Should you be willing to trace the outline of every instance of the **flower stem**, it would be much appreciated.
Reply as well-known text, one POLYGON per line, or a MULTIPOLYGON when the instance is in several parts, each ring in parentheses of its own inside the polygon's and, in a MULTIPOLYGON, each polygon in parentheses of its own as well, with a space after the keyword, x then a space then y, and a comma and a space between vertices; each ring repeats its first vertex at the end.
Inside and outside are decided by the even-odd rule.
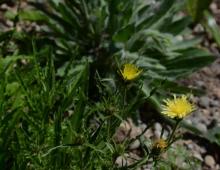
POLYGON ((125 86, 123 100, 123 105, 125 108, 126 103, 127 93, 127 86, 125 86))
POLYGON ((175 124, 172 132, 168 140, 168 145, 172 144, 170 143, 172 140, 174 136, 176 130, 181 120, 182 119, 178 119, 176 122, 176 124, 175 124))
POLYGON ((155 168, 156 169, 158 161, 158 159, 155 159, 153 162, 153 168, 155 168))

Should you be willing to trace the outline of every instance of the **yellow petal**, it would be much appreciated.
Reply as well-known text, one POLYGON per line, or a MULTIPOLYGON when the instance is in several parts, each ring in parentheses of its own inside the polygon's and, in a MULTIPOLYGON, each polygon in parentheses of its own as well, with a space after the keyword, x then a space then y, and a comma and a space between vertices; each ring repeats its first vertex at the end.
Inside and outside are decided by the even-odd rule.
POLYGON ((129 81, 134 79, 136 78, 141 74, 142 70, 138 69, 135 65, 131 64, 125 64, 123 67, 122 71, 121 69, 120 71, 124 80, 129 80, 129 81))
POLYGON ((179 97, 176 97, 174 94, 174 99, 168 99, 164 100, 165 105, 162 106, 162 114, 166 115, 171 118, 183 118, 195 110, 195 106, 188 101, 187 96, 183 95, 179 97))

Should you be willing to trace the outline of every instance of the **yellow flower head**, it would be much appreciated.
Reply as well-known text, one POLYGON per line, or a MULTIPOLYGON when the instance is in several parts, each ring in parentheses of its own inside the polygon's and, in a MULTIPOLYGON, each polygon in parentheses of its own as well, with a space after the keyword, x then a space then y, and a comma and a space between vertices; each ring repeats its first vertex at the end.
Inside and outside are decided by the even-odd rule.
POLYGON ((163 150, 168 146, 167 142, 163 139, 158 139, 158 140, 154 142, 153 147, 153 148, 163 150))
POLYGON ((174 99, 168 99, 164 100, 165 104, 165 105, 162 106, 162 114, 166 115, 171 118, 176 118, 181 119, 188 115, 189 114, 193 111, 195 110, 195 106, 188 101, 187 96, 183 95, 179 97, 176 97, 174 94, 174 99))
POLYGON ((132 80, 139 76, 142 71, 143 70, 138 69, 135 65, 131 64, 124 64, 122 71, 121 69, 120 71, 122 75, 124 80, 132 80))

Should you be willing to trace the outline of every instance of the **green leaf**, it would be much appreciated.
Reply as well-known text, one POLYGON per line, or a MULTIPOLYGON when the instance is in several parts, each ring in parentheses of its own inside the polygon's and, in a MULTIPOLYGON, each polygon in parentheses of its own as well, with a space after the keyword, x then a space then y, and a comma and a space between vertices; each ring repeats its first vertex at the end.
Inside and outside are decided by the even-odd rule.
POLYGON ((182 33, 187 27, 191 22, 191 18, 187 16, 188 17, 184 17, 173 22, 169 24, 168 23, 166 27, 162 27, 161 30, 162 32, 166 33, 168 32, 174 35, 178 35, 182 33))
POLYGON ((6 19, 13 20, 15 19, 17 15, 14 11, 10 10, 9 10, 7 11, 6 11, 4 15, 6 19))
POLYGON ((200 95, 205 93, 204 92, 200 90, 192 88, 189 88, 172 81, 166 80, 155 79, 151 84, 153 87, 158 86, 160 86, 160 90, 165 90, 166 92, 168 91, 172 93, 177 93, 181 94, 192 93, 196 95, 200 95), (163 82, 163 84, 160 83, 163 82))
POLYGON ((202 38, 200 37, 196 37, 196 38, 188 40, 178 41, 180 42, 174 42, 171 48, 170 46, 169 49, 171 51, 180 50, 187 49, 191 47, 193 47, 197 45, 202 42, 202 38))
POLYGON ((193 71, 197 70, 197 69, 209 64, 214 61, 214 56, 213 58, 211 54, 207 55, 207 53, 203 53, 198 50, 199 53, 197 55, 193 55, 193 50, 191 54, 188 50, 187 56, 183 54, 183 55, 171 60, 166 62, 165 65, 168 69, 175 69, 173 70, 184 69, 193 70, 193 71))
POLYGON ((206 11, 204 13, 204 19, 202 23, 203 25, 206 29, 211 35, 215 40, 219 47, 220 47, 220 30, 218 24, 217 24, 215 19, 214 16, 211 15, 210 12, 206 11))
POLYGON ((21 20, 36 21, 34 22, 43 21, 47 21, 47 17, 42 13, 40 11, 34 10, 23 10, 19 12, 19 17, 21 20))
POLYGON ((198 21, 202 19, 203 17, 203 12, 208 9, 210 4, 211 4, 212 0, 187 0, 187 9, 189 13, 192 17, 194 21, 198 21))
POLYGON ((212 143, 215 143, 219 145, 220 147, 220 127, 216 126, 217 127, 213 127, 213 128, 208 130, 208 132, 204 135, 206 138, 207 139, 212 143))
POLYGON ((141 18, 138 19, 137 24, 136 26, 138 30, 145 28, 156 28, 156 27, 161 25, 164 22, 173 6, 175 4, 175 0, 163 0, 160 4, 159 9, 156 10, 154 9, 148 12, 149 13, 148 16, 147 18, 145 15, 141 18), (149 14, 153 14, 151 15, 149 15, 149 14))
POLYGON ((128 25, 120 30, 113 36, 113 40, 119 42, 124 42, 128 41, 129 38, 134 34, 135 28, 133 24, 129 24, 131 25, 128 25))

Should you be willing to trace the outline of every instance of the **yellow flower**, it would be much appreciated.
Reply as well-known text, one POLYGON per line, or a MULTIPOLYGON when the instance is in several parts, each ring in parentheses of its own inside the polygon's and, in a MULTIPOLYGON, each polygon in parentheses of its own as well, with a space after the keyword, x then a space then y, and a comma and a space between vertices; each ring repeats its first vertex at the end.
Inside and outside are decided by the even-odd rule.
POLYGON ((163 139, 158 139, 158 140, 154 142, 153 147, 153 148, 162 150, 166 148, 168 146, 167 142, 163 139))
POLYGON ((143 70, 138 69, 135 65, 131 64, 124 64, 122 71, 121 69, 120 71, 122 75, 124 80, 129 80, 129 81, 134 79, 139 76, 142 71, 143 70))
POLYGON ((174 99, 170 99, 164 100, 165 104, 165 105, 162 106, 162 114, 166 115, 171 118, 176 118, 180 119, 183 118, 195 110, 195 106, 188 101, 187 96, 183 95, 179 97, 176 97, 176 95, 174 95, 174 99))

